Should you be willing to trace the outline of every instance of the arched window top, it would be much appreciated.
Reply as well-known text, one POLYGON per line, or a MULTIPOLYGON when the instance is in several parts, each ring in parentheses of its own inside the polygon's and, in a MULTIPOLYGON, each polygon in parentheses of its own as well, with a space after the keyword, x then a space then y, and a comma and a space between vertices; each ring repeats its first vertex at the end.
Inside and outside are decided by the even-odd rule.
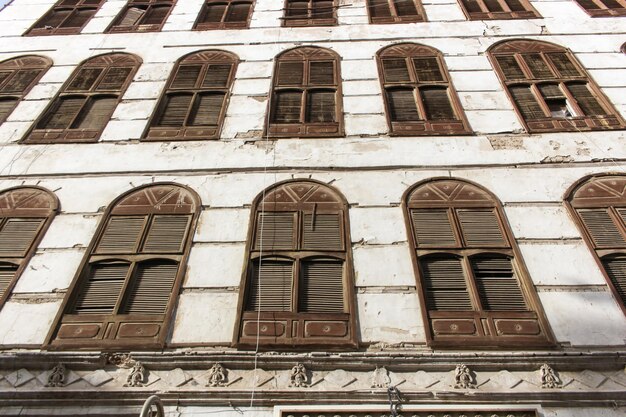
POLYGON ((387 57, 402 57, 425 56, 436 56, 441 55, 440 51, 432 47, 420 44, 412 43, 401 43, 384 47, 378 52, 378 56, 382 58, 387 57))
POLYGON ((58 199, 54 194, 44 188, 32 186, 21 186, 0 192, 0 216, 46 216, 58 210, 58 199))
POLYGON ((516 40, 508 40, 496 43, 489 48, 488 51, 493 54, 507 54, 533 52, 564 52, 568 50, 566 48, 555 44, 543 41, 514 39, 516 40))
POLYGON ((178 62, 178 64, 202 64, 210 62, 230 62, 235 63, 239 61, 239 57, 235 54, 231 52, 219 50, 205 50, 201 51, 193 52, 181 58, 178 62))
POLYGON ((275 211, 300 209, 302 210, 313 209, 317 207, 327 209, 341 209, 346 205, 345 200, 335 189, 325 184, 316 181, 308 180, 294 180, 288 182, 277 184, 265 190, 265 192, 259 196, 256 205, 261 209, 275 211))
POLYGON ((577 207, 588 206, 586 207, 613 205, 626 205, 626 176, 606 174, 602 175, 593 176, 575 185, 568 193, 568 199, 573 206, 577 207))
POLYGON ((53 61, 49 58, 37 55, 26 55, 8 59, 0 62, 0 71, 5 70, 12 70, 26 68, 47 68, 53 65, 53 61))
POLYGON ((442 179, 437 179, 416 185, 407 195, 407 204, 411 207, 434 206, 453 206, 458 207, 479 205, 483 207, 494 207, 498 205, 497 201, 489 192, 474 184, 462 180, 442 179))
POLYGON ((142 62, 141 58, 133 54, 127 53, 110 53, 108 54, 104 54, 89 58, 81 63, 79 67, 96 67, 119 66, 139 66, 142 62))
POLYGON ((174 184, 153 184, 132 190, 118 199, 113 205, 111 209, 111 214, 136 214, 161 213, 192 214, 198 211, 200 205, 197 194, 185 187, 174 184))
POLYGON ((339 55, 332 50, 326 48, 314 46, 305 46, 301 47, 298 47, 287 50, 279 54, 276 58, 278 60, 317 60, 340 59, 339 55))

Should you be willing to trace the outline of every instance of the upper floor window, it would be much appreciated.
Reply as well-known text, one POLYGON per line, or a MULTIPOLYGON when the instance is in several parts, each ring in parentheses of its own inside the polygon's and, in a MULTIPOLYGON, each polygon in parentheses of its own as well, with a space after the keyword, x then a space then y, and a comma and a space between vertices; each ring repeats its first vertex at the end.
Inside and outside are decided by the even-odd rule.
POLYGON ((52 64, 50 60, 46 58, 38 56, 24 56, 0 62, 0 123, 4 122, 18 104, 49 68, 52 64))
POLYGON ((309 180, 294 180, 272 186, 259 196, 253 204, 246 265, 244 289, 240 297, 241 319, 237 335, 239 346, 255 346, 257 342, 265 346, 356 346, 356 339, 351 246, 347 215, 348 207, 343 197, 334 189, 324 184, 309 180))
POLYGON ((106 0, 59 0, 51 9, 32 26, 26 34, 29 35, 53 35, 78 34, 95 14, 106 0))
POLYGON ((20 275, 26 267, 27 262, 34 253, 38 244, 58 209, 58 199, 50 192, 42 188, 33 186, 22 186, 0 192, 0 307, 9 296, 20 275))
POLYGON ((488 51, 498 75, 514 104, 516 110, 527 130, 532 133, 566 131, 623 129, 626 124, 570 51, 562 47, 545 42, 525 40, 513 40, 496 44, 488 51))
POLYGON ((107 209, 79 270, 69 289, 62 308, 64 313, 57 321, 49 344, 53 347, 104 349, 111 346, 141 348, 155 348, 164 346, 172 314, 183 278, 200 205, 197 195, 181 185, 163 183, 140 187, 121 196, 107 209))
POLYGON ((569 208, 583 234, 584 239, 593 250, 597 259, 602 266, 605 277, 611 290, 626 315, 626 175, 596 175, 576 185, 570 192, 566 201, 569 208))
POLYGON ((169 79, 164 93, 153 116, 145 138, 152 140, 203 139, 214 139, 218 138, 226 110, 228 99, 238 60, 233 54, 220 51, 202 51, 187 56, 178 62, 169 79))
POLYGON ((592 17, 626 16, 626 0, 576 0, 579 5, 592 17))
POLYGON ((279 137, 337 137, 343 135, 343 123, 341 81, 339 58, 337 54, 327 49, 315 47, 300 47, 282 53, 275 61, 273 84, 271 95, 269 125, 267 129, 268 136, 279 137))
POLYGON ((459 0, 462 8, 468 19, 473 20, 502 19, 524 19, 540 17, 539 13, 533 7, 528 0, 459 0))
POLYGON ((110 32, 145 32, 160 31, 176 2, 175 0, 129 0, 127 4, 110 26, 107 31, 110 32))
POLYGON ((370 23, 404 23, 425 21, 426 19, 421 0, 368 0, 367 4, 369 13, 370 23))
POLYGON ((389 46, 383 49, 377 55, 381 80, 391 135, 442 135, 463 134, 471 131, 451 81, 441 53, 433 48, 417 44, 406 43, 389 46))
POLYGON ((254 2, 242 0, 206 0, 194 25, 194 29, 200 30, 217 29, 247 28, 249 24, 253 8, 254 2))
POLYGON ((337 6, 337 0, 285 0, 284 9, 283 26, 328 26, 337 24, 337 16, 336 12, 337 6))
POLYGON ((477 186, 461 180, 435 179, 416 185, 407 192, 403 201, 411 231, 410 240, 415 253, 417 281, 421 302, 424 307, 428 341, 431 346, 475 347, 480 346, 516 346, 523 347, 549 345, 551 335, 532 283, 528 277, 500 204, 492 195, 477 186))
POLYGON ((97 140, 110 118, 140 64, 139 59, 134 55, 119 53, 96 56, 86 61, 75 70, 70 78, 64 85, 59 93, 35 123, 32 129, 23 141, 28 143, 89 142, 97 140))

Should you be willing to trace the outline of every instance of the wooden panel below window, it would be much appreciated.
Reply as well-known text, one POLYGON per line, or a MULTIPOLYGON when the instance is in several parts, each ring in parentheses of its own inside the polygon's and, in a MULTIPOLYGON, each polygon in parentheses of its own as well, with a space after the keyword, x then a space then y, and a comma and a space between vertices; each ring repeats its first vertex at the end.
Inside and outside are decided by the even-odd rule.
POLYGON ((269 135, 275 137, 296 137, 300 136, 317 137, 335 137, 342 136, 342 132, 340 132, 339 123, 309 124, 280 124, 274 123, 269 125, 269 135))
POLYGON ((531 133, 540 133, 570 131, 576 132, 577 131, 595 130, 599 128, 604 130, 623 129, 620 120, 615 116, 610 115, 606 116, 597 116, 577 117, 557 119, 552 118, 529 120, 525 121, 531 133))
POLYGON ((466 135, 471 133, 464 127, 463 121, 458 120, 442 121, 422 121, 400 122, 391 122, 391 130, 390 135, 396 136, 411 135, 409 136, 422 135, 426 136, 441 135, 466 135))

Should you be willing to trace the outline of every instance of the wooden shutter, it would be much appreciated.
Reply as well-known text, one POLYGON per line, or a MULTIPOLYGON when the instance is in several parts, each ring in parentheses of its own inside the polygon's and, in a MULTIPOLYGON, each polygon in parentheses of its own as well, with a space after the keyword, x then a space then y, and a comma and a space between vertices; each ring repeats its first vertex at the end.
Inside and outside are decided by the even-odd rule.
POLYGON ((413 58, 412 60, 414 64, 416 74, 418 82, 437 82, 444 81, 443 75, 439 66, 437 58, 433 57, 425 57, 421 58, 413 58))
POLYGON ((297 123, 300 121, 300 117, 302 102, 302 92, 296 91, 280 91, 275 94, 273 107, 274 107, 272 122, 279 123, 297 123))
POLYGON ((212 64, 209 65, 204 79, 202 83, 202 87, 206 88, 213 87, 227 87, 230 76, 231 71, 233 64, 212 64))
POLYGON ((547 79, 554 78, 554 75, 543 58, 541 54, 526 54, 522 55, 525 62, 529 68, 534 79, 547 79))
POLYGON ((410 16, 415 16, 419 14, 416 8, 415 4, 413 0, 393 0, 397 14, 397 15, 401 17, 410 16))
POLYGON ((333 1, 321 0, 311 0, 311 19, 333 19, 334 9, 333 1))
POLYGON ((104 128, 108 122, 117 104, 117 97, 92 97, 88 102, 87 106, 83 107, 76 121, 72 124, 71 128, 87 129, 94 130, 100 130, 104 128))
POLYGON ((201 23, 217 23, 221 22, 225 11, 227 7, 227 4, 222 3, 218 4, 208 4, 204 13, 201 19, 201 23))
POLYGON ((288 250, 295 249, 295 244, 294 239, 295 235, 294 231, 295 225, 295 213, 291 212, 266 212, 258 214, 256 222, 255 243, 255 249, 266 251, 281 250, 279 249, 288 250))
POLYGON ((505 257, 491 256, 472 257, 470 260, 475 281, 483 309, 491 311, 526 311, 527 307, 518 282, 514 274, 510 258, 505 257))
POLYGON ((468 12, 468 13, 472 14, 473 13, 483 13, 478 1, 476 0, 462 0, 463 5, 468 12))
POLYGON ((448 209, 414 209, 410 211, 415 239, 418 247, 425 246, 444 247, 457 246, 457 241, 453 230, 448 209))
POLYGON ((143 248, 142 252, 165 253, 181 253, 185 244, 185 240, 191 219, 190 215, 155 215, 149 228, 143 248))
POLYGON ((562 76, 560 77, 578 77, 582 76, 579 70, 566 53, 551 53, 547 55, 562 76))
POLYGON ((577 210, 596 247, 602 248, 611 247, 621 247, 626 246, 626 242, 610 215, 607 209, 587 209, 583 210, 577 210))
POLYGON ((529 86, 512 86, 509 90, 513 99, 524 119, 529 120, 544 118, 546 117, 542 109, 537 102, 529 86))
POLYGON ((302 241, 302 248, 305 250, 321 250, 326 251, 343 249, 342 228, 340 214, 314 214, 304 213, 303 218, 302 241))
POLYGON ((80 68, 78 73, 76 75, 72 80, 66 89, 66 91, 89 91, 94 85, 98 78, 104 70, 104 68, 94 68, 88 67, 86 68, 80 68))
POLYGON ((47 27, 52 28, 56 28, 69 16, 72 11, 70 10, 53 10, 48 14, 37 24, 36 28, 46 29, 47 27))
POLYGON ((286 312, 291 311, 293 271, 293 263, 289 261, 265 260, 253 262, 253 266, 250 270, 247 304, 246 310, 250 311, 282 311, 286 312))
POLYGON ((335 91, 317 91, 310 91, 307 97, 307 113, 306 122, 336 122, 335 112, 336 114, 335 99, 335 91))
POLYGON ((123 16, 115 26, 133 26, 137 24, 142 17, 146 12, 146 10, 141 8, 135 7, 129 7, 123 16))
POLYGON ((577 0, 577 1, 584 9, 589 10, 593 10, 600 9, 600 7, 592 0, 577 0))
POLYGON ((172 6, 168 5, 166 6, 154 6, 148 10, 148 11, 143 17, 140 23, 142 25, 159 25, 163 24, 172 6))
POLYGON ((230 4, 229 8, 224 20, 226 22, 247 22, 250 12, 252 5, 251 3, 233 3, 235 4, 230 4))
POLYGON ((579 83, 568 83, 566 86, 575 99, 578 105, 586 116, 606 115, 607 113, 600 104, 589 89, 587 84, 579 83))
POLYGON ((612 283, 621 299, 621 303, 626 306, 626 256, 622 255, 617 256, 607 257, 602 259, 602 262, 612 283))
POLYGON ((343 262, 316 259, 307 261, 302 263, 302 271, 299 289, 299 311, 313 313, 344 313, 343 280, 343 262))
POLYGON ((17 105, 19 100, 12 98, 0 98, 0 123, 1 123, 10 115, 13 110, 17 105))
POLYGON ((118 91, 122 89, 132 71, 132 68, 126 67, 112 67, 107 70, 104 76, 100 81, 97 86, 96 90, 113 90, 118 91))
POLYGON ((386 90, 389 107, 389 113, 391 121, 415 121, 420 120, 414 94, 414 89, 390 89, 386 90))
POLYGON ((433 87, 435 88, 421 88, 420 91, 424 107, 425 115, 425 119, 430 120, 454 120, 456 117, 449 98, 447 88, 433 87))
POLYGON ((406 59, 402 58, 398 58, 394 59, 383 59, 382 61, 383 71, 385 82, 389 83, 402 82, 410 82, 411 80, 407 64, 406 59))
POLYGON ((133 253, 135 252, 143 231, 145 220, 145 216, 111 216, 108 223, 96 248, 95 253, 133 253))
POLYGON ((14 278, 18 268, 18 266, 16 265, 5 263, 0 263, 0 297, 2 297, 4 293, 9 287, 14 278))
POLYGON ((45 220, 38 218, 8 218, 5 222, 0 231, 0 256, 17 256, 22 257, 26 255, 45 220))
POLYGON ((506 241, 499 225, 497 217, 495 212, 491 210, 471 209, 458 209, 457 213, 460 223, 462 233, 466 246, 506 246, 506 241))
POLYGON ((389 21, 389 18, 392 16, 391 13, 389 2, 388 0, 369 0, 368 9, 369 7, 369 13, 373 23, 379 20, 384 21, 389 21))
POLYGON ((508 80, 525 79, 526 77, 523 71, 514 56, 496 56, 496 60, 505 78, 508 80))
POLYGON ((468 290, 460 258, 451 257, 429 257, 421 259, 419 263, 422 273, 427 309, 437 311, 468 311, 473 309, 468 290))
POLYGON ((68 28, 80 28, 95 14, 96 10, 94 9, 76 9, 69 18, 64 21, 59 27, 68 28))
POLYGON ((490 12, 499 12, 503 11, 503 7, 499 4, 498 0, 483 0, 487 8, 490 12))
POLYGON ((173 94, 166 96, 165 103, 161 112, 155 123, 158 126, 180 127, 185 125, 190 106, 193 98, 193 94, 173 94))
POLYGON ((283 86, 284 85, 303 85, 304 66, 304 62, 280 62, 278 66, 277 85, 283 86))
MULTIPOLYGON (((25 69, 16 71, 9 81, 5 84, 4 84, 0 90, 4 93, 24 93, 25 91, 40 74, 44 69, 25 69)), ((0 84, 2 84, 2 80, 0 78, 0 84)))
POLYGON ((225 100, 226 95, 223 93, 213 93, 209 94, 197 94, 190 118, 189 125, 194 126, 217 126, 219 119, 225 100))
POLYGON ((320 62, 316 61, 310 63, 309 85, 334 85, 335 81, 334 70, 334 62, 320 62))
POLYGON ((2 87, 3 82, 7 79, 13 74, 13 71, 0 71, 0 91, 3 91, 4 93, 4 87, 2 87))
POLYGON ((528 11, 524 5, 518 0, 505 0, 505 2, 510 9, 514 12, 521 12, 528 11))
POLYGON ((91 265, 88 271, 88 276, 77 297, 73 312, 76 314, 113 314, 131 264, 118 262, 119 263, 104 263, 91 265))
POLYGON ((164 260, 153 260, 138 265, 129 285, 128 294, 124 302, 121 310, 122 314, 165 314, 174 283, 178 270, 178 263, 164 260))
POLYGON ((170 88, 179 89, 177 88, 186 89, 190 89, 195 87, 198 78, 202 69, 202 65, 180 65, 175 77, 170 86, 170 88))

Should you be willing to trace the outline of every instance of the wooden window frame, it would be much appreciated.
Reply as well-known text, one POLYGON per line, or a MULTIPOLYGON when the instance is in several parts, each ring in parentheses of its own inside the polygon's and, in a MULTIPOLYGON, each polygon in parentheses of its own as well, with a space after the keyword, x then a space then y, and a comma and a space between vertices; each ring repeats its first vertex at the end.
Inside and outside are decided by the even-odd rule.
POLYGON ((194 233, 201 207, 200 199, 194 191, 187 187, 179 184, 164 182, 141 186, 124 193, 108 206, 69 288, 44 345, 49 350, 74 349, 116 349, 120 348, 147 349, 164 348, 185 273, 194 233), (161 261, 177 263, 177 271, 167 303, 163 314, 143 313, 122 313, 121 308, 128 308, 128 304, 124 304, 130 295, 131 282, 136 283, 136 265, 141 263, 145 265, 152 261, 161 261), (88 274, 93 266, 105 265, 109 263, 127 263, 131 266, 126 274, 115 305, 111 313, 85 314, 77 314, 74 310, 83 289, 88 282, 88 274), (159 251, 149 250, 145 247, 148 234, 154 230, 152 220, 156 216, 173 216, 171 215, 185 216, 189 218, 181 243, 180 251, 159 251), (112 219, 127 216, 144 217, 133 251, 101 250, 102 239, 112 219))
POLYGON ((554 347, 554 338, 516 242, 512 234, 500 201, 492 194, 471 181, 444 177, 438 177, 419 182, 405 192, 402 202, 407 234, 409 239, 418 293, 427 341, 429 347, 462 349, 469 348, 503 348, 554 347), (477 285, 468 260, 486 256, 509 257, 514 275, 527 308, 527 311, 494 310, 482 308, 477 285), (420 259, 431 259, 439 256, 461 259, 465 284, 472 310, 428 310, 424 280, 420 259), (465 243, 457 213, 466 209, 476 209, 493 212, 503 239, 503 245, 474 245, 465 243), (418 245, 412 218, 412 210, 446 209, 455 243, 448 245, 418 245))
POLYGON ((623 6, 620 8, 610 8, 605 5, 601 0, 587 0, 594 3, 598 8, 596 9, 589 9, 584 7, 580 1, 576 0, 576 2, 589 16, 594 17, 611 17, 626 16, 626 0, 614 0, 623 6))
MULTIPOLYGON (((374 0, 368 0, 366 5, 370 24, 382 24, 405 23, 423 22, 427 21, 426 14, 422 4, 421 0, 413 0, 417 14, 404 16, 399 15, 394 0, 377 0, 383 3, 387 3, 390 12, 390 16, 377 17, 373 16, 371 10, 375 7, 374 0)), ((403 2, 407 0, 399 0, 403 2)))
POLYGON ((289 8, 290 10, 289 4, 297 0, 284 0, 284 13, 282 19, 281 17, 283 27, 293 27, 316 26, 333 26, 337 25, 337 14, 338 0, 332 0, 333 5, 332 10, 333 18, 317 18, 312 16, 315 9, 313 5, 317 0, 298 0, 297 2, 307 2, 307 16, 302 18, 295 18, 288 16, 289 8))
POLYGON ((380 50, 377 54, 377 63, 382 94, 385 106, 385 111, 390 136, 407 136, 468 135, 473 133, 468 122, 451 79, 441 52, 433 48, 418 44, 410 43, 403 43, 388 46, 380 50), (425 117, 424 101, 418 93, 424 88, 446 88, 450 105, 457 119, 445 120, 430 120, 425 117), (392 113, 387 95, 388 89, 412 89, 420 119, 416 121, 392 121, 392 113), (436 58, 439 70, 443 78, 441 81, 419 82, 414 66, 413 58, 436 58), (405 59, 411 82, 386 82, 386 77, 382 61, 388 58, 405 59))
POLYGON ((496 73, 524 128, 530 133, 539 133, 602 130, 618 130, 626 128, 626 123, 584 68, 569 49, 543 41, 515 39, 497 43, 488 50, 487 54, 496 73), (550 109, 538 89, 543 85, 557 85, 560 91, 565 96, 567 107, 576 115, 565 117, 554 117, 550 115, 550 109), (526 120, 521 111, 510 90, 512 86, 528 87, 534 100, 544 113, 544 117, 526 120), (585 115, 572 94, 568 85, 584 84, 589 92, 606 114, 602 115, 585 115), (539 54, 554 77, 550 78, 535 78, 522 56, 530 54, 539 54), (521 69, 525 77, 508 81, 497 60, 498 57, 513 57, 516 63, 521 69), (565 54, 569 61, 579 73, 579 76, 563 76, 548 57, 554 54, 565 54))
POLYGON ((524 7, 525 11, 513 11, 507 0, 496 0, 502 9, 503 11, 491 12, 484 0, 475 0, 482 12, 470 12, 465 4, 465 0, 458 0, 460 6, 468 20, 502 20, 543 18, 532 5, 529 0, 516 0, 524 7))
POLYGON ((177 0, 129 0, 128 2, 105 31, 105 33, 121 33, 144 32, 156 32, 161 31, 177 2, 177 0), (127 11, 134 7, 143 9, 144 7, 147 11, 162 7, 170 7, 160 23, 156 24, 145 24, 139 23, 144 20, 145 15, 139 18, 135 24, 131 25, 119 25, 126 15, 127 11))
POLYGON ((254 11, 255 4, 255 0, 205 0, 196 20, 193 26, 193 30, 203 31, 204 30, 227 29, 245 29, 249 28, 252 15, 254 11), (228 11, 234 3, 240 4, 245 3, 250 5, 248 16, 245 22, 231 22, 225 21, 228 11), (201 22, 202 17, 204 16, 208 8, 214 4, 225 4, 226 6, 220 22, 201 22))
POLYGON ((0 62, 0 72, 10 71, 12 73, 0 82, 0 101, 5 100, 14 100, 15 104, 13 106, 4 117, 0 113, 0 124, 6 120, 24 98, 48 70, 52 65, 52 61, 45 57, 34 55, 27 55, 13 58, 0 62), (3 89, 21 71, 29 71, 39 70, 39 72, 30 82, 25 88, 20 91, 12 91, 4 92, 3 89))
POLYGON ((164 90, 141 140, 150 141, 196 140, 219 139, 224 120, 229 103, 232 89, 239 61, 238 57, 232 53, 218 50, 208 50, 195 52, 184 57, 179 60, 172 71, 164 90), (225 96, 216 126, 196 126, 184 124, 178 128, 172 127, 162 127, 157 125, 157 119, 163 115, 168 95, 179 94, 189 94, 193 96, 186 118, 188 121, 196 96, 207 93, 223 93, 225 96), (231 68, 226 87, 203 87, 199 84, 211 64, 231 64, 231 68), (196 82, 197 87, 191 88, 171 88, 180 67, 184 65, 193 65, 202 65, 202 69, 196 82))
POLYGON ((332 350, 354 349, 358 347, 357 336, 354 278, 347 200, 336 190, 321 181, 295 179, 277 183, 264 191, 256 197, 252 205, 246 249, 245 265, 241 280, 236 323, 233 338, 233 345, 245 349, 254 349, 258 343, 264 349, 272 349, 309 350, 316 347, 332 350), (316 259, 333 262, 340 261, 343 269, 342 276, 344 313, 298 312, 299 283, 302 278, 298 265, 303 261, 316 259), (291 311, 263 311, 247 310, 247 304, 250 296, 251 274, 255 269, 255 262, 260 256, 263 263, 273 260, 290 262, 296 267, 292 270, 291 291, 291 311), (340 218, 342 250, 314 250, 301 248, 303 224, 301 220, 304 214, 338 214, 340 218), (293 249, 268 249, 256 247, 257 231, 262 226, 256 221, 262 213, 295 213, 293 249))
POLYGON ((96 142, 105 128, 110 118, 121 101, 124 94, 141 64, 141 59, 134 55, 125 53, 113 53, 97 56, 89 59, 80 64, 64 84, 59 92, 37 119, 21 142, 26 144, 55 143, 73 143, 96 142), (97 97, 115 97, 116 101, 107 118, 107 122, 98 129, 74 128, 70 127, 79 120, 79 116, 89 114, 89 105, 97 97), (83 102, 66 128, 56 128, 37 127, 42 123, 46 123, 65 98, 83 98, 83 102), (109 89, 97 90, 99 84, 105 77, 108 71, 114 68, 129 68, 130 70, 124 82, 119 89, 109 89), (102 72, 88 89, 71 89, 72 82, 76 80, 80 74, 81 70, 91 68, 102 68, 102 72))
POLYGON ((101 0, 96 4, 85 4, 88 0, 78 0, 78 4, 74 5, 63 5, 64 0, 59 0, 48 12, 34 23, 23 36, 67 35, 74 34, 79 34, 82 30, 89 22, 107 0, 101 0), (79 27, 60 27, 60 25, 69 19, 78 11, 84 11, 87 10, 93 10, 93 14, 79 27), (66 18, 62 20, 56 28, 45 24, 46 20, 56 13, 70 10, 71 14, 66 18))
POLYGON ((0 231, 7 222, 13 219, 40 219, 41 223, 26 249, 20 253, 6 254, 0 255, 0 264, 5 265, 12 265, 16 267, 14 274, 4 289, 0 288, 0 308, 4 305, 29 262, 59 209, 59 201, 55 194, 45 188, 37 186, 21 186, 10 188, 0 192, 0 231))
POLYGON ((618 255, 626 256, 626 223, 617 210, 622 209, 626 211, 626 197, 618 190, 619 186, 626 186, 626 175, 615 173, 602 173, 584 177, 572 185, 565 194, 564 203, 588 247, 592 253, 597 264, 605 278, 608 286, 614 298, 626 316, 626 297, 622 295, 610 277, 602 260, 618 255), (606 210, 616 229, 621 235, 624 242, 620 244, 612 245, 596 244, 589 229, 580 213, 590 209, 601 210, 606 210))
POLYGON ((277 138, 307 138, 330 137, 344 137, 344 127, 342 81, 340 64, 341 60, 337 54, 329 49, 311 46, 306 46, 291 49, 282 53, 276 57, 271 89, 269 94, 270 98, 267 110, 269 114, 264 134, 268 137, 277 138), (334 89, 335 111, 335 122, 305 122, 308 108, 307 101, 307 95, 311 91, 328 91, 334 89), (276 96, 281 91, 296 91, 301 93, 300 121, 296 123, 281 123, 273 121, 276 103, 276 96), (317 62, 333 62, 334 74, 334 85, 309 85, 308 80, 310 76, 310 64, 317 62), (304 66, 302 84, 292 84, 282 87, 278 83, 280 63, 291 63, 302 62, 304 66))

